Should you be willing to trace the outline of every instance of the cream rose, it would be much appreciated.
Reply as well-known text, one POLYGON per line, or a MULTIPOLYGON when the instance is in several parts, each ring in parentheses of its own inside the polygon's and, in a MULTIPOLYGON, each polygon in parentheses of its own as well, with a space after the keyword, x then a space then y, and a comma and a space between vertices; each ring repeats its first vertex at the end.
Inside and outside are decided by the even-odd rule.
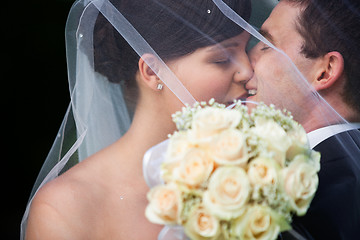
POLYGON ((170 137, 169 142, 167 149, 166 156, 166 161, 169 162, 174 162, 179 160, 182 159, 189 149, 193 148, 194 146, 188 139, 188 131, 184 131, 180 132, 176 132, 170 137))
POLYGON ((316 191, 318 186, 318 177, 317 173, 318 169, 309 158, 305 155, 297 155, 287 168, 283 169, 282 171, 284 186, 285 191, 289 197, 291 206, 296 213, 296 214, 300 216, 305 214, 316 191))
POLYGON ((240 131, 236 129, 227 129, 220 134, 213 142, 210 147, 211 154, 217 164, 222 165, 236 165, 245 166, 248 160, 248 151, 246 143, 246 136, 240 131))
POLYGON ((268 150, 274 153, 274 158, 281 166, 285 166, 286 153, 292 142, 290 138, 282 127, 273 120, 269 120, 261 118, 257 118, 255 122, 255 126, 252 130, 257 136, 266 141, 268 146, 268 150))
POLYGON ((318 172, 320 171, 320 162, 321 156, 320 152, 314 151, 316 150, 311 150, 310 155, 311 162, 309 163, 313 165, 315 170, 318 172))
POLYGON ((190 150, 190 149, 195 147, 188 140, 187 135, 187 131, 184 131, 180 132, 175 132, 171 137, 167 148, 165 161, 162 163, 161 168, 161 175, 162 179, 166 182, 172 181, 174 176, 173 171, 179 166, 181 161, 184 157, 190 150))
POLYGON ((279 168, 280 168, 278 164, 275 160, 268 158, 263 157, 259 157, 257 158, 252 160, 249 165, 247 173, 251 184, 252 186, 257 185, 261 187, 266 186, 275 186, 278 184, 279 180, 279 168))
POLYGON ((190 212, 188 220, 185 225, 185 232, 190 238, 194 240, 199 240, 216 239, 221 234, 219 221, 215 216, 211 215, 209 211, 201 205, 197 206, 190 212))
POLYGON ((178 162, 178 164, 173 170, 173 180, 183 183, 190 187, 196 187, 200 186, 205 183, 208 179, 214 168, 214 163, 212 158, 210 158, 206 151, 198 148, 194 148, 189 150, 182 160, 178 162))
POLYGON ((232 234, 234 238, 245 240, 271 240, 276 239, 280 232, 291 228, 286 221, 268 207, 259 205, 250 205, 244 214, 233 222, 232 227, 232 234))
POLYGON ((241 117, 240 112, 236 111, 232 111, 228 109, 222 109, 206 107, 198 111, 195 115, 192 122, 192 129, 188 136, 191 136, 191 140, 196 142, 200 141, 208 141, 213 136, 219 133, 223 130, 230 128, 234 128, 240 123, 241 117))
POLYGON ((149 203, 145 211, 145 215, 150 222, 158 224, 176 224, 178 221, 179 215, 182 208, 181 195, 175 184, 170 184, 168 185, 159 185, 153 188, 148 192, 147 197, 149 203))
POLYGON ((229 220, 235 218, 239 216, 243 213, 245 204, 248 202, 249 197, 251 188, 245 170, 239 167, 231 166, 233 167, 227 166, 229 167, 220 167, 215 170, 213 174, 210 178, 207 191, 204 192, 203 201, 205 207, 214 215, 220 219, 225 220, 229 220))

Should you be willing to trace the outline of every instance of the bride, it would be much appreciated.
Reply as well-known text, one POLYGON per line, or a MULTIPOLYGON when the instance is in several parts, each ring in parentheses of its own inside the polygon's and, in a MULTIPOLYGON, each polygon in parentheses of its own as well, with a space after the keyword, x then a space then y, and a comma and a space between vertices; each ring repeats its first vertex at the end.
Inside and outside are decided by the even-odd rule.
MULTIPOLYGON (((252 69, 245 49, 250 36, 246 31, 224 16, 213 1, 137 0, 79 0, 73 6, 67 22, 67 49, 71 103, 58 137, 41 172, 35 194, 31 199, 23 220, 23 237, 30 239, 156 239, 161 227, 151 224, 145 219, 144 212, 147 204, 146 195, 148 189, 142 173, 142 159, 147 149, 163 140, 176 129, 170 116, 185 104, 192 104, 196 101, 206 101, 214 97, 217 102, 228 104, 237 99, 247 97, 247 92, 243 85, 252 77, 252 69), (75 122, 77 137, 71 128, 75 122), (71 161, 81 161, 72 167, 71 161)), ((246 20, 250 17, 250 2, 246 0, 229 0, 225 3, 246 20)))

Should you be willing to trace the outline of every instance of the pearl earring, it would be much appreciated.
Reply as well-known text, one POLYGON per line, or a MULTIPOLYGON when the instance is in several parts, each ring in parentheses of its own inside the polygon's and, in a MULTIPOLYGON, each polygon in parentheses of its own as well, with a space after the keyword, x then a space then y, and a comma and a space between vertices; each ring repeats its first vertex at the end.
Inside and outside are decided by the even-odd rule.
POLYGON ((158 91, 159 90, 162 90, 163 86, 160 82, 157 86, 158 91))

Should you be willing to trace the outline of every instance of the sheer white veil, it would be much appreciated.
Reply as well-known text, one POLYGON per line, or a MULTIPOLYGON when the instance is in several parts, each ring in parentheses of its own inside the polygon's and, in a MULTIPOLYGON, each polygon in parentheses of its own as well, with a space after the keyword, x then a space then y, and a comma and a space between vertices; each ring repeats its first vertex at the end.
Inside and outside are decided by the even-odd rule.
MULTIPOLYGON (((39 188, 79 162, 114 142, 122 136, 128 129, 131 123, 136 98, 127 91, 128 83, 122 81, 113 81, 105 72, 115 68, 111 63, 104 61, 103 71, 98 67, 94 53, 98 57, 93 45, 102 44, 102 39, 94 39, 94 34, 104 34, 103 39, 107 32, 101 32, 105 26, 97 26, 100 15, 104 16, 104 21, 111 25, 116 31, 131 47, 139 57, 148 52, 157 58, 157 65, 150 61, 143 59, 158 75, 160 79, 177 97, 184 104, 193 105, 196 100, 166 64, 168 59, 162 57, 148 40, 149 36, 140 31, 141 27, 134 22, 136 17, 142 17, 140 9, 128 9, 134 7, 140 7, 135 0, 77 0, 72 7, 68 17, 66 28, 66 46, 69 88, 71 97, 71 101, 57 136, 34 185, 21 225, 21 239, 24 238, 28 215, 32 200, 39 188), (140 11, 139 15, 134 14, 138 10, 140 11), (162 71, 158 71, 160 65, 162 71)), ((281 64, 291 77, 290 81, 294 82, 294 91, 302 93, 303 99, 295 98, 288 98, 282 102, 276 102, 277 108, 290 108, 296 120, 301 123, 304 116, 301 110, 305 107, 318 106, 316 113, 324 126, 348 122, 336 112, 311 86, 287 55, 281 50, 277 48, 259 33, 258 29, 276 4, 278 0, 253 0, 250 20, 245 19, 231 7, 227 4, 234 1, 208 0, 208 4, 215 7, 211 9, 206 8, 201 11, 207 12, 210 17, 215 8, 219 17, 225 18, 240 29, 237 34, 244 30, 251 34, 253 42, 260 41, 269 46, 276 52, 277 64, 281 64)), ((221 42, 217 35, 211 36, 200 29, 196 22, 189 22, 189 19, 183 19, 174 11, 163 5, 165 1, 157 0, 143 0, 143 2, 155 2, 163 12, 168 10, 167 14, 176 16, 185 25, 203 37, 213 44, 221 42)), ((275 86, 267 85, 263 87, 270 89, 273 95, 282 94, 275 86)), ((235 36, 235 32, 226 29, 225 35, 235 36)), ((105 52, 115 59, 117 54, 110 52, 105 52)), ((187 44, 186 39, 182 39, 179 44, 187 44)), ((271 97, 264 103, 273 103, 271 97)), ((192 1, 182 1, 190 6, 192 1)), ((340 143, 346 142, 343 138, 339 138, 340 143)), ((238 0, 237 5, 246 2, 238 0)), ((117 76, 118 72, 114 72, 111 76, 117 76)), ((155 35, 157 30, 154 26, 153 30, 155 35)), ((354 161, 359 157, 354 155, 354 161)))

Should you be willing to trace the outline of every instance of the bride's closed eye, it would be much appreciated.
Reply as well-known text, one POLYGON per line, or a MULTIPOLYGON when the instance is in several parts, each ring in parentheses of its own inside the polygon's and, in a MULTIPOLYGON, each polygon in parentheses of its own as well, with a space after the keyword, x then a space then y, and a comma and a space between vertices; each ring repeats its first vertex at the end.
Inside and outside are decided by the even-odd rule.
POLYGON ((229 64, 231 62, 230 58, 224 58, 222 59, 214 60, 211 62, 217 64, 222 65, 229 64))
POLYGON ((208 61, 209 63, 218 65, 223 66, 225 66, 231 63, 232 59, 232 57, 231 53, 224 53, 224 51, 218 51, 220 52, 215 52, 210 55, 212 56, 209 56, 208 61))

